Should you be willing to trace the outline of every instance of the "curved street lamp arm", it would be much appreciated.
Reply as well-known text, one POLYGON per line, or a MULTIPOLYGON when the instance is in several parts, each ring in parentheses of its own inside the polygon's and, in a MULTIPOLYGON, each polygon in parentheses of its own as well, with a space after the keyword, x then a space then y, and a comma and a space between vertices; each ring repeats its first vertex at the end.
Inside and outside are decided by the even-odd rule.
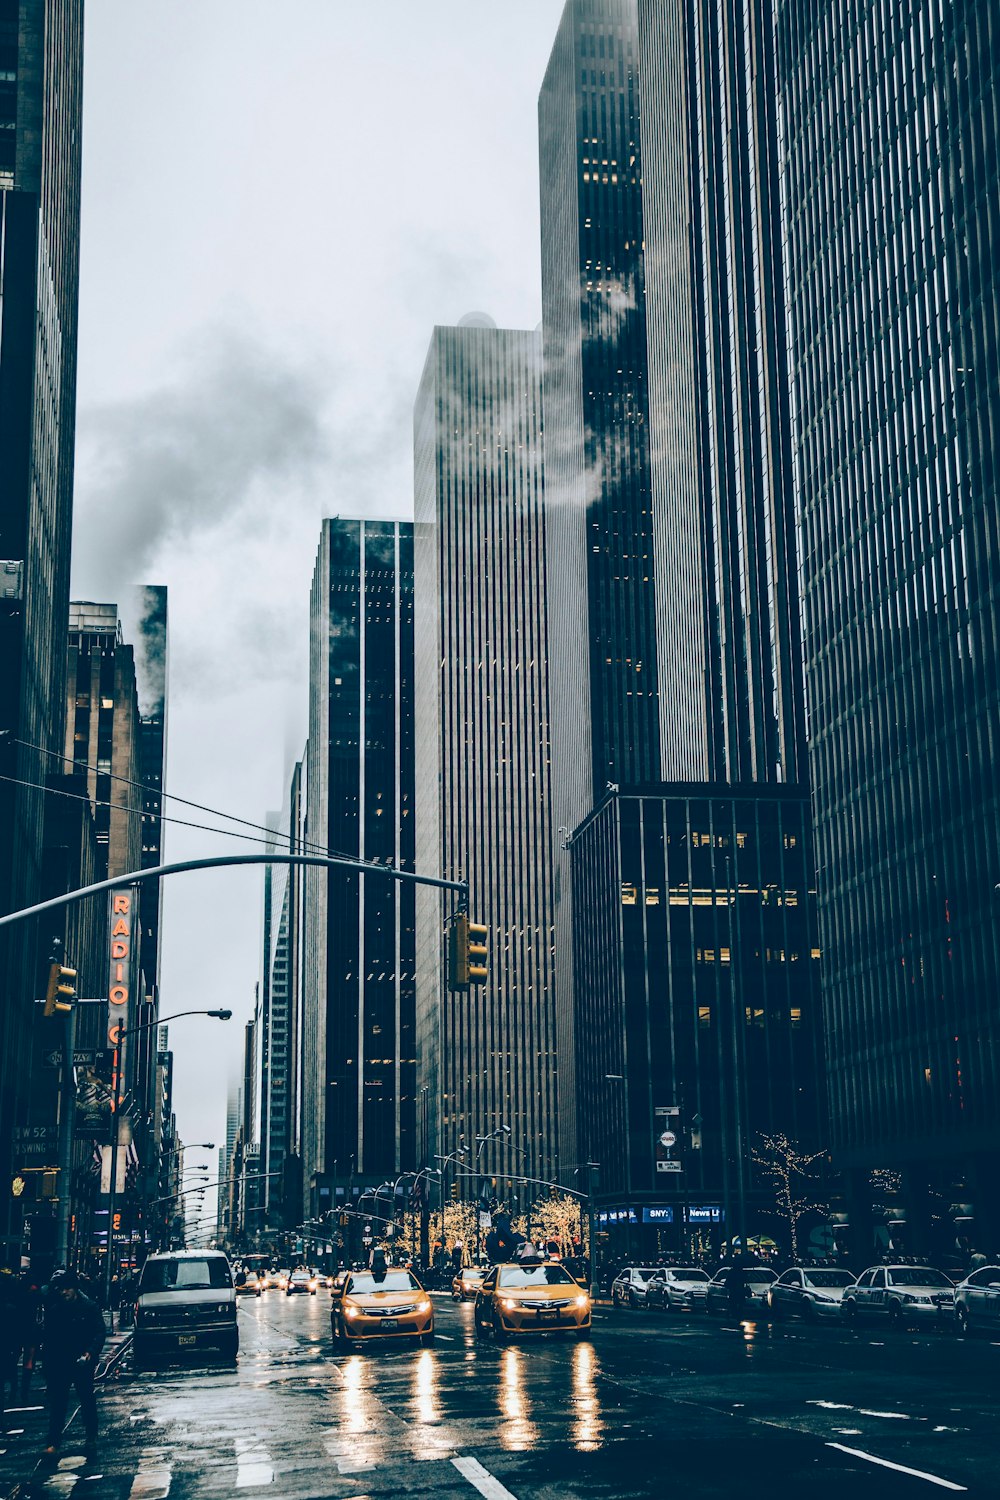
POLYGON ((467 902, 469 891, 468 884, 419 874, 392 866, 351 859, 345 856, 273 853, 260 853, 209 857, 167 863, 155 867, 123 873, 111 879, 104 880, 0 916, 0 928, 83 899, 88 896, 176 873, 223 867, 278 864, 308 866, 322 868, 350 868, 365 874, 377 874, 397 881, 428 885, 441 889, 452 890, 467 902))

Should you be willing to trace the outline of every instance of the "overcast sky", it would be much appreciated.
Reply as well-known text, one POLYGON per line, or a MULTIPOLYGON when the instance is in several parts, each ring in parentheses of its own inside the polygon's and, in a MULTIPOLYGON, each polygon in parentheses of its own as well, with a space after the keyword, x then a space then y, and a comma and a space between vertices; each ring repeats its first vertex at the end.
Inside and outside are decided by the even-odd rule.
MULTIPOLYGON (((157 7, 128 0, 95 0, 87 6, 78 435, 73 597, 114 601, 128 582, 166 583, 170 610, 169 791, 256 820, 281 803, 288 770, 303 744, 307 718, 308 595, 321 517, 341 513, 407 517, 412 513, 411 408, 432 327, 483 308, 502 326, 532 327, 540 320, 536 101, 563 0, 175 0, 157 7)), ((224 1141, 226 1078, 237 1061, 260 967, 261 875, 253 872, 183 875, 165 883, 162 1011, 226 1004, 236 1012, 228 1026, 196 1017, 171 1027, 179 1127, 187 1141, 224 1141)), ((189 828, 167 827, 170 859, 251 847, 189 828)))

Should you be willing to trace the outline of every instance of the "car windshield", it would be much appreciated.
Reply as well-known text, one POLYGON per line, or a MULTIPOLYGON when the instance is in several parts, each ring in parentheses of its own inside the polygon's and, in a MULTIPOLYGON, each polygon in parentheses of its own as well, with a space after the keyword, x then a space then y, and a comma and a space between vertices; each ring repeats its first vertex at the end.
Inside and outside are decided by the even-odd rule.
POLYGON ((671 1269, 669 1273, 670 1279, 681 1281, 708 1281, 709 1277, 705 1271, 699 1268, 676 1267, 671 1269))
POLYGON ((631 1273, 645 1282, 656 1274, 656 1268, 633 1268, 631 1273))
POLYGON ((892 1285, 922 1287, 950 1288, 953 1284, 943 1273, 929 1268, 909 1267, 895 1267, 889 1273, 889 1279, 892 1285))
POLYGON ((347 1291, 354 1294, 362 1293, 420 1291, 419 1282, 406 1270, 394 1270, 378 1275, 372 1272, 363 1272, 353 1273, 347 1285, 347 1291))
POLYGON ((536 1267, 504 1266, 499 1273, 499 1285, 507 1289, 553 1285, 574 1285, 572 1278, 561 1266, 548 1264, 536 1267))
POLYGON ((815 1287, 845 1287, 853 1283, 854 1279, 848 1272, 832 1269, 816 1269, 804 1273, 806 1284, 815 1287))
POLYGON ((767 1283, 773 1282, 776 1278, 775 1273, 767 1268, 753 1267, 745 1269, 745 1278, 748 1282, 767 1283))
POLYGON ((482 1280, 484 1275, 484 1271, 477 1269, 466 1269, 461 1273, 463 1279, 467 1281, 476 1280, 482 1280))
POLYGON ((179 1290, 224 1289, 233 1286, 229 1265, 226 1259, 220 1256, 209 1259, 191 1259, 149 1260, 144 1267, 140 1284, 140 1294, 179 1290))

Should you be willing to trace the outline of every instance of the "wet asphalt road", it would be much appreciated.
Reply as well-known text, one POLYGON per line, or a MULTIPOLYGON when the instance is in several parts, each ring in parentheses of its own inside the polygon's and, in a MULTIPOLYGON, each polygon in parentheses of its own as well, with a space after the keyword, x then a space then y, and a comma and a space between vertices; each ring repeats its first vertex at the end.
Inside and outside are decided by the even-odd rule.
POLYGON ((700 1496, 919 1497, 946 1489, 1000 1497, 1000 1343, 961 1342, 951 1334, 759 1325, 664 1317, 600 1307, 588 1342, 553 1337, 499 1347, 474 1341, 471 1308, 436 1295, 437 1343, 432 1350, 401 1345, 365 1354, 335 1354, 329 1339, 329 1296, 287 1298, 275 1292, 240 1302, 241 1353, 237 1369, 180 1363, 137 1375, 127 1355, 101 1389, 102 1444, 98 1462, 85 1463, 78 1422, 71 1427, 58 1466, 31 1470, 44 1442, 40 1413, 24 1413, 0 1460, 0 1493, 93 1500, 187 1500, 234 1495, 350 1500, 393 1495, 530 1500, 646 1496, 700 1496))

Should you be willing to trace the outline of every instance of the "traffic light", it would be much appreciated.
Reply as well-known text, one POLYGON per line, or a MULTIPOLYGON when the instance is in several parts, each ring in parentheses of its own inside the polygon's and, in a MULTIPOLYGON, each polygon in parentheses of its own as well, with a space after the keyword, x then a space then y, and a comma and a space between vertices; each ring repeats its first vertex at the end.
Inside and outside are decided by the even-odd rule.
POLYGON ((72 1009, 76 994, 75 982, 77 978, 77 971, 54 960, 50 965, 48 982, 45 1000, 44 1014, 47 1018, 57 1014, 69 1013, 72 1009))
POLYGON ((450 1192, 451 1198, 453 1202, 457 1202, 459 1199, 459 1185, 456 1181, 451 1184, 450 1192))
POLYGON ((473 985, 485 984, 488 978, 488 948, 489 930, 486 925, 472 922, 467 913, 460 912, 455 917, 449 930, 449 987, 453 990, 464 990, 473 985))

